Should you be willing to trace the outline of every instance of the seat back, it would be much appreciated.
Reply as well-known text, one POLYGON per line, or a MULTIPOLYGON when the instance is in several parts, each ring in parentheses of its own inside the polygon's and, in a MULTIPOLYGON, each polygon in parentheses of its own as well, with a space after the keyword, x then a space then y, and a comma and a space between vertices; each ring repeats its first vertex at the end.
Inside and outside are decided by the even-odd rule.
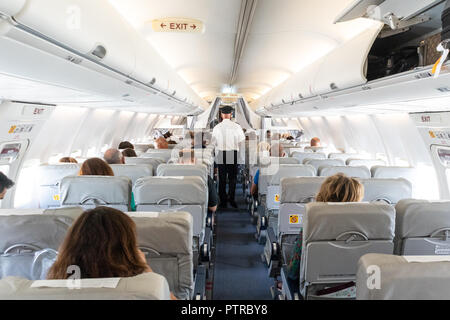
POLYGON ((413 167, 409 167, 387 166, 375 166, 371 168, 371 175, 373 178, 384 179, 388 179, 403 178, 411 182, 413 190, 413 196, 415 193, 415 188, 420 182, 418 180, 417 169, 413 167))
POLYGON ((178 299, 188 299, 192 296, 194 280, 193 275, 193 252, 192 248, 193 230, 193 220, 191 215, 187 212, 170 212, 158 213, 134 212, 130 214, 136 225, 138 242, 140 248, 144 253, 148 263, 154 272, 162 275, 167 279, 170 289, 178 299))
POLYGON ((356 284, 357 300, 450 300, 450 292, 448 289, 450 285, 450 256, 444 256, 439 257, 433 256, 400 256, 385 254, 368 254, 361 257, 358 263, 356 284))
POLYGON ((384 160, 378 159, 358 159, 350 158, 346 160, 346 165, 351 166, 365 166, 370 170, 372 167, 377 166, 385 166, 386 164, 384 160))
POLYGON ((153 176, 153 167, 149 164, 113 164, 111 165, 110 165, 113 170, 115 176, 122 176, 127 177, 131 180, 133 185, 138 178, 149 176, 153 176))
POLYGON ((312 166, 318 171, 320 167, 327 166, 345 166, 345 162, 343 160, 339 159, 314 159, 306 158, 303 162, 303 164, 307 164, 312 166))
POLYGON ((177 151, 176 150, 168 149, 148 149, 147 152, 140 155, 141 158, 162 158, 167 164, 167 162, 170 158, 171 160, 172 154, 177 155, 177 151))
POLYGON ((206 184, 208 181, 208 170, 206 165, 202 164, 191 165, 177 164, 163 164, 158 167, 157 172, 157 176, 166 176, 164 177, 173 176, 200 176, 206 184))
POLYGON ((315 176, 315 169, 311 166, 307 165, 291 164, 280 164, 279 168, 275 174, 271 176, 268 182, 267 191, 266 205, 269 210, 278 210, 280 205, 281 188, 280 187, 281 179, 291 177, 311 177, 315 176))
POLYGON ((338 173, 342 173, 350 177, 366 179, 369 179, 371 176, 370 170, 366 167, 364 166, 355 167, 349 166, 321 166, 318 171, 318 176, 324 176, 326 177, 334 175, 338 173))
POLYGON ((298 235, 303 225, 303 217, 305 210, 305 204, 316 200, 315 199, 316 195, 325 179, 324 177, 290 177, 288 178, 282 178, 280 183, 281 189, 281 193, 280 206, 278 216, 278 228, 279 238, 281 242, 284 235, 298 235))
POLYGON ((317 288, 323 289, 323 285, 344 283, 356 280, 357 263, 361 256, 368 253, 382 253, 393 254, 393 243, 395 228, 395 209, 390 205, 379 203, 375 204, 365 203, 308 203, 306 209, 303 226, 303 237, 300 273, 300 288, 304 296, 314 296, 317 288))
POLYGON ((193 235, 202 241, 205 230, 205 226, 207 211, 207 205, 208 199, 207 186, 202 178, 197 176, 173 177, 160 177, 150 177, 138 179, 134 187, 134 192, 136 207, 137 211, 163 212, 172 211, 185 211, 190 213, 193 217, 193 235))
POLYGON ((81 168, 81 164, 69 163, 61 163, 63 164, 48 165, 44 165, 39 167, 38 172, 38 178, 37 180, 39 184, 38 190, 39 200, 39 207, 45 209, 47 208, 58 207, 60 206, 60 200, 59 187, 62 179, 67 176, 76 176, 81 168))
POLYGON ((324 152, 326 149, 326 147, 316 146, 312 147, 314 146, 305 146, 304 148, 304 152, 316 153, 317 152, 324 152))
POLYGON ((157 168, 160 164, 165 164, 166 162, 164 159, 160 158, 150 158, 132 157, 125 157, 125 162, 126 164, 143 165, 148 165, 152 166, 153 171, 153 175, 156 172, 157 168))
POLYGON ((122 211, 129 211, 130 209, 131 190, 132 186, 130 179, 126 177, 104 176, 72 176, 63 178, 60 188, 61 202, 61 206, 65 207, 70 206, 79 206, 85 209, 91 209, 100 206, 105 206, 115 208, 122 211))
POLYGON ((344 161, 344 162, 348 160, 347 159, 351 158, 356 159, 356 158, 360 158, 362 157, 358 154, 352 153, 330 153, 328 156, 329 159, 340 159, 344 161))
POLYGON ((404 255, 412 255, 416 256, 423 255, 450 255, 450 201, 434 201, 407 199, 398 202, 395 208, 397 213, 396 224, 395 254, 404 255))
POLYGON ((270 157, 271 161, 271 163, 276 163, 281 165, 284 164, 291 164, 295 165, 296 164, 300 164, 299 160, 295 158, 285 157, 270 157))
POLYGON ((293 152, 291 156, 293 158, 294 158, 298 159, 300 164, 303 164, 303 161, 306 159, 326 159, 326 155, 324 153, 318 152, 293 152))
POLYGON ((170 293, 167 281, 163 276, 153 272, 148 272, 133 277, 117 278, 91 279, 82 279, 78 282, 73 280, 44 280, 34 281, 16 277, 10 277, 0 280, 0 299, 3 300, 170 300, 170 293))
POLYGON ((363 201, 373 202, 374 201, 383 201, 389 204, 395 205, 398 202, 403 199, 407 199, 411 198, 412 194, 412 186, 410 182, 406 180, 401 178, 397 179, 375 179, 360 179, 364 186, 364 197, 363 201))

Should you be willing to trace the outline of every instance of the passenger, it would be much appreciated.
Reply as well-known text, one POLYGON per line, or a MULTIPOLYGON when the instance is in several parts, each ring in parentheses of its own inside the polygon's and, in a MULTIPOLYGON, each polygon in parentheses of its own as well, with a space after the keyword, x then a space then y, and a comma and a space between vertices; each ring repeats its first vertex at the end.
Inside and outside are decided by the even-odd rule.
MULTIPOLYGON (((270 147, 270 151, 269 152, 271 157, 285 157, 285 154, 283 146, 280 143, 276 142, 277 143, 273 143, 270 147)), ((260 171, 260 169, 258 169, 255 174, 253 183, 252 184, 250 191, 251 195, 255 198, 257 196, 258 192, 258 186, 260 171)), ((262 143, 259 144, 265 149, 266 145, 262 145, 262 143)))
POLYGON ((168 149, 168 144, 165 138, 164 137, 160 137, 155 140, 155 149, 168 149))
POLYGON ((136 150, 130 149, 132 148, 128 148, 122 151, 123 158, 124 157, 137 157, 137 155, 135 151, 136 150))
MULTIPOLYGON (((319 192, 316 197, 316 202, 361 202, 364 196, 364 186, 356 179, 347 176, 341 173, 328 177, 322 184, 319 192)), ((303 230, 301 230, 299 235, 297 238, 294 246, 293 255, 288 265, 288 275, 289 279, 296 281, 299 279, 300 265, 303 236, 303 230)))
MULTIPOLYGON (((51 280, 62 279, 68 279, 71 275, 68 271, 70 266, 78 266, 81 279, 88 278, 100 278, 131 277, 152 271, 146 260, 145 255, 138 247, 135 223, 129 216, 116 209, 101 206, 94 209, 84 212, 70 227, 58 253, 57 259, 48 272, 47 279, 51 280)), ((176 300, 172 293, 171 298, 176 300)))
POLYGON ((104 160, 109 164, 125 164, 125 160, 123 155, 118 149, 110 148, 112 149, 108 149, 104 154, 104 160))
POLYGON ((71 157, 64 157, 60 159, 59 162, 62 163, 78 163, 77 160, 71 157))
POLYGON ((14 186, 14 182, 11 180, 5 175, 0 171, 0 200, 2 200, 6 194, 7 190, 13 187, 14 186))
POLYGON ((321 142, 319 138, 317 137, 315 137, 311 139, 310 144, 311 147, 319 147, 321 146, 321 142))
POLYGON ((118 149, 122 150, 127 149, 129 148, 134 150, 134 145, 127 141, 124 141, 119 144, 118 149))
MULTIPOLYGON (((218 201, 217 189, 214 181, 208 174, 208 182, 207 180, 208 188, 208 209, 209 211, 214 213, 217 209, 218 201)), ((179 163, 182 164, 196 164, 196 160, 194 151, 191 149, 184 149, 179 152, 179 163)))
POLYGON ((85 161, 84 161, 81 167, 78 175, 81 176, 88 175, 109 176, 114 176, 114 173, 111 167, 103 160, 99 158, 91 158, 85 161))

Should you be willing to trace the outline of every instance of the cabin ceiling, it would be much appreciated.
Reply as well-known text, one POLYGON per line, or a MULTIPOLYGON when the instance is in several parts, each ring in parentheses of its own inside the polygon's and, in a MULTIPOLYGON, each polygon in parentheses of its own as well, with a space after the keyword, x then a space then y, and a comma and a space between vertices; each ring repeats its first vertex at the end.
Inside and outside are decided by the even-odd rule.
POLYGON ((233 83, 230 82, 234 61, 234 49, 242 3, 248 3, 252 0, 164 0, 108 0, 123 17, 146 38, 168 63, 193 89, 199 96, 209 102, 232 85, 232 93, 242 94, 249 103, 257 99, 308 65, 366 29, 372 23, 364 19, 359 19, 334 25, 332 20, 354 0, 253 0, 256 6, 247 39, 233 83), (151 20, 168 17, 181 17, 201 20, 205 25, 205 32, 201 34, 195 33, 159 33, 151 30, 151 20))

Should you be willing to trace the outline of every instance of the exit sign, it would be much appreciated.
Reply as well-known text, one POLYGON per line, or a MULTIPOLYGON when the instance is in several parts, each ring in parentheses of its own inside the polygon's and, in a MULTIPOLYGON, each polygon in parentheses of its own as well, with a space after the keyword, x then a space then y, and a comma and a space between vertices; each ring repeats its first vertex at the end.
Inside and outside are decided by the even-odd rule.
POLYGON ((202 33, 204 30, 204 26, 203 22, 194 19, 182 18, 165 18, 161 19, 156 19, 152 21, 152 27, 153 31, 158 32, 172 32, 193 33, 202 33))

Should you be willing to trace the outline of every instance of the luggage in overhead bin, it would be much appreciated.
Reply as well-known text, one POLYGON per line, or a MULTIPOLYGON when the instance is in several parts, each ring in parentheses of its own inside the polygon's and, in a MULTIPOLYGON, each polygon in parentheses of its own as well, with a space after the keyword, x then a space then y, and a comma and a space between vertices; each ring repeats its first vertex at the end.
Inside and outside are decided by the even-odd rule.
POLYGON ((421 61, 420 65, 423 66, 427 66, 435 64, 437 60, 441 57, 442 53, 437 51, 437 48, 441 41, 441 34, 439 33, 425 39, 421 41, 420 44, 419 50, 421 57, 421 61))
POLYGON ((369 55, 369 66, 367 75, 368 81, 381 78, 389 76, 411 70, 419 66, 419 57, 418 48, 414 46, 409 46, 391 51, 387 54, 382 56, 380 55, 369 55))
POLYGON ((450 1, 446 1, 448 2, 446 3, 443 11, 441 17, 442 23, 442 27, 441 38, 442 40, 449 39, 450 39, 450 1))

